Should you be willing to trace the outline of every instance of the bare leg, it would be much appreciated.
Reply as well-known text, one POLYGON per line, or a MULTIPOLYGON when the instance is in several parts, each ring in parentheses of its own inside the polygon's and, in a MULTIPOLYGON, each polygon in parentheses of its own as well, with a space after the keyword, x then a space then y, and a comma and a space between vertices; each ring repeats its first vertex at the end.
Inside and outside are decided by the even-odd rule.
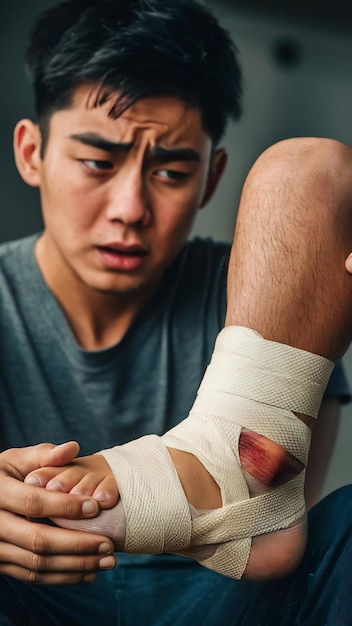
MULTIPOLYGON (((351 251, 352 225, 352 149, 340 143, 324 139, 307 138, 287 140, 273 146, 263 153, 251 170, 245 183, 241 199, 229 269, 228 284, 228 308, 226 324, 249 327, 259 332, 267 339, 294 346, 323 356, 335 362, 343 355, 352 338, 352 281, 345 270, 345 261, 351 251)), ((248 473, 248 480, 252 496, 262 492, 270 485, 279 484, 288 480, 302 469, 301 464, 278 445, 255 433, 243 431, 240 440, 240 456, 243 469, 248 473)), ((266 536, 254 538, 244 578, 258 579, 285 574, 298 564, 305 548, 306 536, 305 519, 292 528, 266 536)), ((196 459, 182 452, 170 450, 190 502, 197 500, 196 507, 219 506, 220 491, 209 474, 206 495, 202 496, 196 481, 189 482, 190 468, 196 466, 206 482, 207 477, 204 469, 196 459)), ((304 415, 297 415, 312 428, 314 420, 304 415)))
POLYGON ((345 270, 345 261, 351 250, 352 238, 352 149, 330 139, 288 139, 275 145, 261 156, 251 170, 243 189, 229 271, 227 324, 248 326, 260 332, 265 338, 295 346, 326 357, 336 362, 348 347, 352 334, 352 282, 345 270))

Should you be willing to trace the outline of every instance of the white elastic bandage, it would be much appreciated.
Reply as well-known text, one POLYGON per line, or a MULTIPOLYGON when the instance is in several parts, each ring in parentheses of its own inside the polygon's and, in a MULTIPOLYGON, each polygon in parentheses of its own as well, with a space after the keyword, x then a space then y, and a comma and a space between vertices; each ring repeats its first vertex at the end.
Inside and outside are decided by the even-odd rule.
POLYGON ((225 327, 218 336, 211 362, 206 371, 193 407, 188 418, 160 438, 153 435, 101 452, 111 467, 118 485, 126 518, 126 533, 123 551, 137 553, 179 552, 197 559, 205 566, 231 577, 240 578, 245 570, 250 551, 252 537, 285 528, 302 517, 306 511, 303 492, 305 470, 287 483, 251 499, 242 470, 238 450, 239 438, 243 428, 260 434, 276 442, 306 465, 310 442, 310 430, 293 412, 317 416, 323 394, 334 364, 322 357, 289 346, 266 340, 254 330, 241 327, 225 327), (223 507, 199 515, 189 506, 166 446, 189 452, 197 457, 220 486, 223 507))

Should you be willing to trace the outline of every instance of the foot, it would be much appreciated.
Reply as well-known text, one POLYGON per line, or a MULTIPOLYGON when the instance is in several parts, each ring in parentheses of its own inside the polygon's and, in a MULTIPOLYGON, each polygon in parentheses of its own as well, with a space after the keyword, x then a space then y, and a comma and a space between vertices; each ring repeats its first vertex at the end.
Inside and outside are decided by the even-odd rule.
MULTIPOLYGON (((303 464, 279 445, 265 437, 254 432, 243 430, 239 441, 239 453, 244 474, 251 498, 260 495, 290 480, 303 470, 303 464)), ((297 567, 304 553, 306 542, 306 516, 284 530, 253 537, 250 555, 243 577, 244 579, 260 581, 287 575, 297 567)), ((220 490, 216 482, 194 455, 171 448, 169 452, 177 471, 188 501, 198 510, 221 508, 222 504, 220 490)))

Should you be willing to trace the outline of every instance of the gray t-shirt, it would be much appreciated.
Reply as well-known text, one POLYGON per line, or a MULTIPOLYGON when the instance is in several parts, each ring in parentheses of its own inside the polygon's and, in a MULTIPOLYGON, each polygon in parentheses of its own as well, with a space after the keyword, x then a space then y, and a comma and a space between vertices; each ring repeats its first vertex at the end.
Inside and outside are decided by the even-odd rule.
MULTIPOLYGON (((37 235, 0 246, 0 318, 1 329, 0 374, 0 412, 1 420, 0 443, 2 448, 27 446, 44 441, 58 443, 74 438, 81 444, 81 454, 85 455, 150 433, 161 434, 186 417, 193 402, 202 376, 211 356, 216 336, 223 324, 225 311, 226 275, 229 246, 209 240, 196 239, 188 244, 167 271, 158 290, 117 345, 101 351, 86 351, 79 347, 56 300, 44 282, 34 257, 34 247, 37 235)), ((336 366, 326 393, 346 398, 350 394, 342 366, 336 366)))
MULTIPOLYGON (((1 421, 0 442, 2 448, 27 446, 46 441, 57 443, 73 439, 80 443, 82 456, 150 433, 161 434, 186 417, 192 405, 204 371, 211 357, 216 336, 223 325, 226 305, 226 277, 229 246, 208 240, 197 239, 187 245, 166 273, 158 290, 117 345, 101 351, 86 351, 79 347, 56 300, 44 282, 34 257, 35 236, 0 246, 0 417, 1 421)), ((172 555, 139 555, 119 554, 119 567, 111 572, 100 573, 113 594, 114 580, 124 568, 146 567, 159 572, 162 563, 170 563, 174 569, 186 559, 172 555)), ((338 365, 333 372, 327 393, 345 398, 350 394, 342 367, 338 365)))
POLYGON ((187 416, 206 366, 210 358, 215 338, 223 319, 227 246, 199 241, 189 244, 168 270, 159 289, 118 344, 105 350, 87 351, 79 347, 56 300, 44 282, 34 257, 35 237, 0 246, 1 344, 0 377, 1 447, 30 445, 42 441, 60 442, 76 438, 81 446, 81 454, 87 454, 150 433, 161 434, 187 416))

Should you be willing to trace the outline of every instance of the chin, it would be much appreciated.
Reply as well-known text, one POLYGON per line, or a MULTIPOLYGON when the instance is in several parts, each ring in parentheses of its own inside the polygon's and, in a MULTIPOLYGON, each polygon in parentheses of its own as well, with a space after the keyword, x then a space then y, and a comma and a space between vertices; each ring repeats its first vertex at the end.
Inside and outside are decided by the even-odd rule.
POLYGON ((117 284, 111 281, 106 281, 104 285, 102 280, 101 284, 97 284, 97 283, 89 285, 92 290, 98 293, 105 295, 121 296, 128 295, 137 294, 145 289, 145 285, 140 283, 136 284, 117 284))
POLYGON ((92 291, 103 295, 128 296, 134 294, 137 298, 140 296, 145 297, 149 292, 152 293, 161 280, 158 273, 149 272, 139 273, 107 272, 97 271, 81 273, 81 281, 92 291))

